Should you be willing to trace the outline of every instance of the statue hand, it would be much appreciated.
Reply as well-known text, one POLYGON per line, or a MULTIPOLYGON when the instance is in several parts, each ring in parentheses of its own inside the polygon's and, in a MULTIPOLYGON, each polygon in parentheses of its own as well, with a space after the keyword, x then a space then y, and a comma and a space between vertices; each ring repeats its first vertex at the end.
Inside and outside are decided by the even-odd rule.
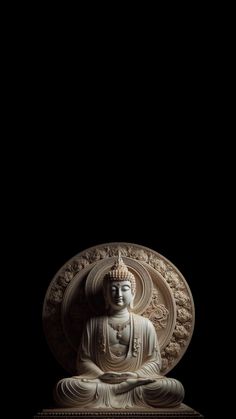
POLYGON ((102 377, 115 376, 120 376, 121 373, 113 371, 108 371, 99 376, 100 379, 102 379, 102 377))
POLYGON ((137 380, 137 375, 133 373, 119 372, 107 372, 99 376, 99 379, 104 382, 112 384, 119 383, 120 383, 127 380, 129 378, 136 379, 134 378, 135 376, 137 380))
POLYGON ((118 386, 115 389, 115 394, 121 394, 129 391, 136 387, 149 384, 155 382, 155 380, 150 378, 128 378, 118 386))
POLYGON ((134 372, 119 372, 109 371, 105 373, 100 376, 99 378, 111 376, 121 377, 121 376, 125 377, 124 376, 128 378, 138 378, 138 375, 134 372))
POLYGON ((128 378, 127 381, 128 384, 139 386, 140 385, 149 384, 155 382, 155 379, 147 378, 128 378))
POLYGON ((125 372, 120 374, 123 375, 127 376, 127 379, 132 378, 136 378, 137 380, 138 377, 136 373, 134 372, 125 372))

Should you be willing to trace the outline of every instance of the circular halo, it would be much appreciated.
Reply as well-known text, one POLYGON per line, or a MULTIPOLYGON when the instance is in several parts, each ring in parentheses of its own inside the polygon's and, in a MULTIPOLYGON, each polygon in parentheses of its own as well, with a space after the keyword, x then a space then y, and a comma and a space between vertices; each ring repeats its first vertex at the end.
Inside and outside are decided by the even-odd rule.
MULTIPOLYGON (((153 283, 150 275, 146 268, 140 263, 136 260, 126 257, 122 257, 123 260, 129 271, 135 276, 136 284, 136 291, 132 311, 137 314, 143 313, 150 303, 152 296, 153 283)), ((110 257, 98 262, 90 271, 87 277, 85 288, 85 294, 92 310, 99 313, 100 309, 100 305, 99 304, 100 298, 97 298, 102 295, 103 281, 104 276, 108 273, 114 264, 118 257, 110 257)))

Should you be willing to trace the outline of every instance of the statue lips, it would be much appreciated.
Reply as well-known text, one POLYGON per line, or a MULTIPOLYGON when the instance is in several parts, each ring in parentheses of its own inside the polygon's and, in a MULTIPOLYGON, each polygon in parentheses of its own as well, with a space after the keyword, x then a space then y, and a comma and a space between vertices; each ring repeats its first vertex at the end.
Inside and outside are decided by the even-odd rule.
POLYGON ((119 305, 122 304, 123 304, 123 298, 121 297, 122 298, 115 299, 115 303, 119 305))

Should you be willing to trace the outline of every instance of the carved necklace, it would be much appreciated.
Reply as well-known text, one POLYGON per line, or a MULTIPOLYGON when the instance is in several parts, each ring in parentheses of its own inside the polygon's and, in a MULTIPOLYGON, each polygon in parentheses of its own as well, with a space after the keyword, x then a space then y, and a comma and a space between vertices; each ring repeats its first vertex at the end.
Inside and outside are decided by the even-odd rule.
POLYGON ((117 331, 117 339, 120 339, 122 337, 122 333, 121 333, 125 328, 126 326, 130 324, 130 317, 127 321, 121 324, 115 324, 111 322, 108 322, 109 325, 116 331, 117 331))

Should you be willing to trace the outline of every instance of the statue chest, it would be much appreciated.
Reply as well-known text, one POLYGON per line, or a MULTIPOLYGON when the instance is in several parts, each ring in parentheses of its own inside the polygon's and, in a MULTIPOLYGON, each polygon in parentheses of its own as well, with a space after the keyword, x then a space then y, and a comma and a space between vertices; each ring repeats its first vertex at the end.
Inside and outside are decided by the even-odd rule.
POLYGON ((130 338, 130 325, 127 325, 123 330, 117 326, 116 329, 113 328, 109 325, 108 329, 108 333, 109 343, 111 346, 118 345, 118 344, 128 346, 130 338))

